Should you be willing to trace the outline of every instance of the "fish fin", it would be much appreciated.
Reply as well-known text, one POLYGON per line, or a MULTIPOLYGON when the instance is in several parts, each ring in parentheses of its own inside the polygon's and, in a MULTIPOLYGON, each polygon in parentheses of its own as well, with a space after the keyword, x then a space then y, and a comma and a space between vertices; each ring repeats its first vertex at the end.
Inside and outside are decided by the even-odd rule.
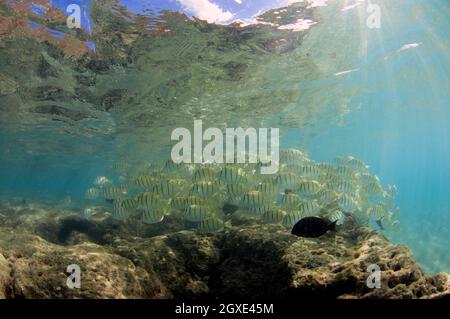
POLYGON ((331 223, 328 227, 328 229, 332 231, 336 231, 336 225, 338 221, 339 220, 335 220, 335 221, 331 223))

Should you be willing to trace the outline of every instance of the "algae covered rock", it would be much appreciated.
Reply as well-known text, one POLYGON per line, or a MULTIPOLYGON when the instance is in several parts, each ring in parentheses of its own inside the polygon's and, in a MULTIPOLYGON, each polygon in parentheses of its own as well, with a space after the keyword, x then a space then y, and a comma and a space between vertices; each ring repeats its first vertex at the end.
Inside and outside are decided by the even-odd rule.
POLYGON ((166 233, 138 231, 143 226, 133 225, 133 221, 121 226, 107 217, 87 222, 69 212, 57 214, 50 208, 29 209, 31 208, 1 210, 5 220, 0 226, 0 298, 178 298, 191 299, 214 298, 302 298, 306 297, 329 298, 450 298, 449 274, 426 275, 416 263, 407 247, 390 243, 382 234, 370 228, 341 228, 317 238, 302 238, 291 235, 282 225, 244 223, 237 223, 221 232, 205 235, 193 231, 164 228, 166 233), (81 271, 81 289, 70 289, 67 284, 67 266, 77 264, 81 271), (374 264, 379 271, 380 284, 379 288, 367 284, 374 264))

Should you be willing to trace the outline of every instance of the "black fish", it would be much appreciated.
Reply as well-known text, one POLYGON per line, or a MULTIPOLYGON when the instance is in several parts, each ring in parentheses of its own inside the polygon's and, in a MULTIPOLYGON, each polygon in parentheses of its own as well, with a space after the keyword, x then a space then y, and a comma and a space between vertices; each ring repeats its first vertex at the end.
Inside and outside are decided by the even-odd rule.
POLYGON ((335 227, 337 222, 337 220, 331 223, 324 219, 317 217, 312 216, 303 218, 296 223, 293 227, 291 233, 298 236, 303 237, 314 237, 312 238, 318 237, 324 234, 329 230, 335 231, 335 227))

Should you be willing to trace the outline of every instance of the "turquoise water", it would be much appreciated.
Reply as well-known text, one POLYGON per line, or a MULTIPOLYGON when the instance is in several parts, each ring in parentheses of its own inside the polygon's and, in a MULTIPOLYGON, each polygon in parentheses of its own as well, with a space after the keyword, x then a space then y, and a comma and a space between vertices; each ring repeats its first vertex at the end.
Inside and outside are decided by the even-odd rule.
MULTIPOLYGON (((372 173, 379 176, 383 185, 394 184, 398 186, 397 206, 401 209, 400 217, 401 227, 399 232, 386 234, 395 242, 403 243, 411 248, 419 263, 429 272, 450 271, 449 245, 450 213, 450 108, 450 6, 448 1, 379 1, 382 11, 380 29, 369 29, 364 25, 367 16, 364 3, 346 12, 339 9, 357 2, 329 1, 329 6, 318 8, 326 20, 311 29, 300 47, 287 53, 276 53, 261 62, 255 57, 241 82, 231 83, 222 91, 210 88, 212 99, 204 98, 201 103, 217 102, 219 108, 229 102, 231 98, 244 99, 250 94, 266 92, 271 100, 271 114, 262 114, 263 123, 279 127, 282 134, 281 147, 296 147, 307 150, 311 158, 317 161, 332 161, 337 155, 352 155, 365 161, 370 167, 372 173), (312 70, 301 69, 297 58, 305 56, 305 52, 309 53, 316 64, 312 70), (274 118, 292 116, 298 121, 290 125, 274 122, 274 118), (312 75, 303 77, 298 74, 304 72, 312 75), (255 71, 255 79, 247 74, 255 71), (257 82, 260 77, 266 77, 265 81, 257 82), (337 28, 333 29, 333 23, 339 23, 337 28), (349 70, 353 71, 346 74, 338 74, 349 70)), ((169 157, 167 148, 155 152, 159 143, 167 147, 169 133, 175 127, 186 124, 173 119, 164 126, 162 137, 141 143, 142 135, 137 124, 124 125, 114 124, 115 131, 109 135, 109 116, 95 124, 100 129, 88 136, 52 132, 53 124, 10 122, 1 134, 0 194, 4 198, 24 198, 30 201, 47 201, 60 202, 67 196, 71 196, 73 209, 81 209, 85 204, 84 193, 96 176, 111 175, 110 164, 114 161, 132 161, 169 157), (22 129, 14 130, 15 124, 22 129)), ((104 79, 94 90, 102 91, 106 86, 119 87, 128 81, 138 81, 142 75, 125 67, 112 76, 104 79)), ((245 126, 257 113, 259 100, 243 112, 230 113, 226 123, 245 126)), ((152 79, 165 76, 163 71, 158 75, 156 66, 152 79)), ((228 53, 231 59, 242 59, 238 53, 228 53)), ((188 87, 199 96, 203 89, 188 87)), ((218 119, 211 115, 211 125, 217 124, 218 119)), ((119 124, 120 112, 112 115, 119 124)), ((200 73, 204 70, 200 67, 189 72, 200 73)), ((153 126, 145 126, 153 137, 153 126)), ((153 102, 145 99, 138 107, 153 102)), ((9 101, 2 100, 3 106, 9 101)))

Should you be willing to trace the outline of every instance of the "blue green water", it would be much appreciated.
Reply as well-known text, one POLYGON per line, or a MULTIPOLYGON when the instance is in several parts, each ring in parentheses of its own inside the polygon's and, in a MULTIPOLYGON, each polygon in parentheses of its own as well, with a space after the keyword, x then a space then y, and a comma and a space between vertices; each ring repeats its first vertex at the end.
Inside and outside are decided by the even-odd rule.
MULTIPOLYGON (((271 90, 283 89, 285 85, 306 92, 296 103, 300 110, 305 103, 314 109, 314 103, 329 93, 329 105, 337 107, 343 102, 332 97, 336 92, 327 88, 337 87, 343 94, 350 91, 347 102, 349 111, 344 114, 323 114, 324 118, 339 118, 339 121, 320 121, 297 128, 281 126, 282 135, 282 147, 299 147, 307 150, 311 158, 318 161, 330 161, 338 155, 351 155, 360 158, 370 165, 371 172, 378 175, 384 185, 393 184, 398 185, 399 193, 397 203, 401 210, 400 216, 401 228, 399 232, 387 234, 394 242, 403 243, 411 248, 419 263, 429 272, 445 271, 450 273, 450 235, 450 75, 450 2, 442 0, 423 1, 417 0, 406 0, 391 6, 388 1, 383 1, 380 29, 369 30, 360 25, 344 30, 350 34, 354 33, 364 47, 364 53, 346 62, 347 68, 339 71, 356 70, 347 74, 292 83, 283 82, 284 74, 272 75, 280 81, 272 85, 271 90), (407 44, 417 44, 406 49, 400 49, 407 44)), ((0 194, 4 197, 17 197, 29 200, 61 200, 68 195, 82 206, 85 191, 96 176, 108 175, 110 160, 128 160, 134 157, 133 151, 125 152, 127 158, 123 158, 123 149, 119 150, 114 136, 100 136, 88 139, 60 138, 58 145, 62 151, 52 146, 49 152, 35 154, 25 151, 37 148, 49 141, 53 146, 53 135, 38 131, 32 133, 7 131, 0 136, 0 148, 4 153, 0 167, 0 194), (28 143, 16 145, 16 141, 26 139, 28 143), (84 147, 90 148, 85 155, 79 152, 84 147)), ((365 20, 365 10, 356 8, 345 13, 351 16, 359 15, 360 22, 365 20)), ((253 115, 236 114, 236 124, 244 116, 253 115)))

